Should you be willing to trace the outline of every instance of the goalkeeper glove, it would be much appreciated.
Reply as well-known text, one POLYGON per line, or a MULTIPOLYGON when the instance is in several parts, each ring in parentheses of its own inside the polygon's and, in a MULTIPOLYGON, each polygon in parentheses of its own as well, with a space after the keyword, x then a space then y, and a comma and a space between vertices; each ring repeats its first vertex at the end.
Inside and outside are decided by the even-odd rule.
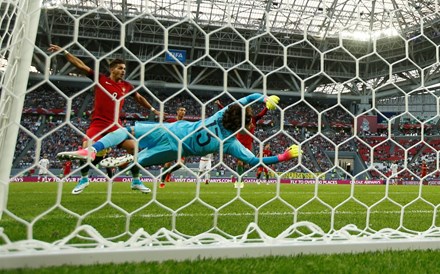
POLYGON ((293 145, 286 149, 284 153, 278 155, 278 159, 280 162, 290 160, 290 159, 299 157, 299 155, 301 155, 303 151, 300 149, 298 145, 293 145))
POLYGON ((278 103, 279 103, 280 99, 279 97, 275 95, 271 95, 271 96, 265 98, 266 108, 270 110, 275 110, 278 103))

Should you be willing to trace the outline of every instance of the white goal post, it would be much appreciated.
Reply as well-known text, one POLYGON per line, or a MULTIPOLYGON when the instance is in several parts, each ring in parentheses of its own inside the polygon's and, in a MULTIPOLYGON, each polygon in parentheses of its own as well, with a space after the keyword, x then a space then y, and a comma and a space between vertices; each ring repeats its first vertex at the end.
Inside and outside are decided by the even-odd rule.
MULTIPOLYGON (((379 200, 394 205, 399 215, 399 229, 384 227, 377 229, 371 220, 375 214, 390 214, 385 210, 377 210, 378 201, 372 204, 364 204, 354 193, 354 187, 359 179, 340 166, 338 150, 351 141, 334 145, 333 166, 338 172, 346 176, 344 183, 353 187, 347 192, 347 200, 342 201, 336 206, 332 206, 319 196, 318 189, 324 181, 320 175, 331 175, 333 169, 328 169, 321 174, 316 174, 305 167, 303 173, 310 173, 313 178, 306 183, 316 186, 311 195, 298 206, 294 206, 283 199, 281 187, 283 173, 272 178, 275 183, 273 199, 258 206, 246 201, 242 192, 231 187, 231 192, 235 191, 236 195, 223 205, 215 207, 200 199, 200 188, 194 189, 194 198, 204 209, 212 211, 214 228, 196 235, 189 235, 176 229, 176 218, 192 201, 176 209, 164 205, 159 201, 156 187, 152 192, 152 200, 129 213, 111 200, 113 184, 106 185, 103 203, 85 213, 78 213, 64 207, 63 195, 71 195, 57 178, 52 179, 60 185, 54 192, 55 204, 39 213, 31 220, 17 216, 8 210, 13 160, 21 122, 22 112, 29 81, 29 71, 35 51, 49 59, 50 53, 34 45, 43 5, 41 1, 0 0, 1 9, 0 24, 5 31, 0 38, 0 58, 7 59, 7 66, 1 75, 0 132, 0 269, 70 265, 87 265, 99 263, 114 263, 217 258, 260 257, 264 256, 356 252, 387 250, 438 249, 440 245, 440 228, 437 223, 439 203, 428 201, 420 194, 424 179, 420 178, 412 180, 420 188, 411 201, 403 205, 389 198, 391 177, 383 173, 383 197, 379 200), (47 242, 32 238, 36 223, 55 209, 76 218, 75 228, 68 235, 51 242, 47 242), (89 215, 109 205, 124 217, 123 240, 105 236, 95 227, 82 223, 89 215), (148 233, 141 227, 133 233, 127 230, 133 215, 147 206, 156 205, 170 215, 172 229, 160 228, 154 233, 148 233), (237 200, 249 207, 253 220, 249 222, 244 232, 238 236, 224 232, 217 223, 222 210, 237 200), (271 200, 277 200, 291 212, 275 212, 274 215, 289 215, 291 222, 278 236, 269 236, 258 224, 260 213, 271 200), (404 228, 404 211, 420 201, 424 203, 421 208, 432 215, 428 230, 418 231, 404 228), (327 214, 331 228, 326 231, 311 221, 299 219, 299 211, 313 203, 319 204, 327 214), (336 228, 336 216, 339 211, 349 215, 356 213, 345 211, 349 202, 355 203, 365 215, 365 227, 361 228, 351 223, 336 228), (11 228, 5 229, 2 224, 6 217, 26 228, 26 239, 16 241, 9 238, 11 228)), ((316 135, 324 138, 319 140, 331 139, 323 133, 324 113, 334 110, 332 105, 326 109, 311 111, 318 112, 316 135)), ((71 15, 66 8, 59 5, 74 23, 75 32, 66 34, 77 44, 80 25, 84 17, 71 15)), ((391 140, 389 136, 373 144, 367 158, 372 164, 375 153, 381 153, 374 149, 391 140)), ((292 140, 294 130, 287 129, 286 122, 280 119, 279 133, 292 140)), ((224 27, 233 30, 234 35, 243 40, 248 53, 253 42, 243 38, 228 21, 224 27)), ((170 27, 165 27, 146 9, 141 16, 150 17, 167 35, 170 27)), ((306 99, 305 82, 309 79, 302 79, 299 88, 302 102, 311 105, 306 99)), ((206 50, 206 56, 227 75, 230 68, 222 67, 222 63, 209 56, 209 50, 206 50)), ((409 165, 407 148, 397 142, 395 149, 405 150, 403 157, 404 166, 409 165)), ((297 143, 303 146, 304 154, 320 152, 311 150, 309 143, 307 139, 297 143)), ((105 1, 96 1, 104 3, 102 7, 90 7, 88 13, 110 12, 105 8, 105 1)), ((263 89, 255 89, 266 95, 272 87, 266 87, 267 75, 263 75, 263 89)), ((355 137, 352 142, 358 141, 360 146, 370 146, 357 133, 353 133, 355 137)), ((219 28, 209 34, 200 27, 200 31, 206 38, 206 46, 210 45, 209 39, 219 28)), ((47 65, 47 71, 42 72, 41 80, 47 84, 51 76, 47 65)), ((183 168, 190 176, 197 177, 197 168, 183 168)), ((357 118, 365 113, 351 114, 355 129, 359 126, 357 118)), ((287 59, 288 46, 281 45, 284 63, 287 59)), ((188 74, 187 67, 179 61, 173 60, 184 68, 183 78, 188 74)), ((87 52, 98 66, 102 60, 87 52)), ((283 119, 285 113, 296 106, 279 110, 283 119)), ((158 177, 150 176, 154 186, 158 186, 158 177)), ((160 53, 168 53, 168 44, 164 44, 160 53)), ((187 82, 184 78, 182 90, 189 90, 187 82)), ((177 23, 190 21, 197 26, 189 16, 177 23)), ((143 66, 145 62, 134 56, 130 56, 143 66)), ((377 170, 375 166, 366 166, 366 171, 377 170)), ((263 74, 257 66, 248 67, 263 74)), ((141 75, 140 86, 147 86, 141 75)), ((392 87, 400 90, 399 85, 392 83, 392 87)), ((338 93, 338 106, 343 95, 338 93)), ((187 0, 187 5, 199 1, 187 0)), ((87 51, 84 45, 80 45, 81 51, 87 51)), ((377 106, 372 105, 372 112, 377 111, 377 106)), ((391 123, 386 127, 391 135, 391 123)), ((286 178, 292 185, 296 180, 286 178)), ((297 165, 305 163, 301 157, 297 165)), ((387 64, 390 68, 389 75, 394 65, 387 64)), ((125 48, 125 41, 121 41, 121 46, 125 48)), ((354 58, 358 66, 361 60, 354 58)), ((427 144, 428 149, 434 150, 431 145, 427 144)), ((137 1, 147 5, 147 1, 137 1)), ((285 96, 288 91, 280 91, 285 96)), ((344 87, 335 84, 337 89, 344 87)), ((370 95, 374 98, 376 90, 370 95)), ((410 106, 405 105, 407 113, 410 106)), ((437 164, 439 155, 436 150, 437 164)), ((216 87, 221 91, 225 87, 216 87)), ((57 3, 63 1, 47 1, 57 3)), ((68 104, 73 104, 69 98, 68 104)), ((157 218, 162 216, 157 212, 157 218)), ((226 96, 231 96, 225 91, 226 96)))
POLYGON ((2 171, 0 175, 0 219, 5 208, 6 208, 10 175, 19 128, 24 101, 27 88, 29 73, 19 73, 22 72, 28 72, 31 65, 41 8, 41 1, 0 1, 2 8, 1 24, 5 30, 1 39, 1 46, 0 57, 3 58, 7 57, 8 61, 6 69, 1 77, 0 126, 0 153, 4 156, 0 158, 0 167, 2 171), (8 33, 9 24, 13 24, 12 32, 8 33))

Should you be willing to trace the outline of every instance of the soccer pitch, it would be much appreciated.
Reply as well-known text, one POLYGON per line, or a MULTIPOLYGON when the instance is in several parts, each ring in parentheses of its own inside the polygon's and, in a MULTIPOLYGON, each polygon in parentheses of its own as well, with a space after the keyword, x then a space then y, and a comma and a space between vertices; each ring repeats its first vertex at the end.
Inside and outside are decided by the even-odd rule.
MULTIPOLYGON (((155 189, 152 183, 145 184, 153 190, 149 195, 130 190, 130 183, 119 182, 117 183, 93 183, 80 195, 69 194, 76 183, 10 183, 7 210, 0 221, 0 225, 11 241, 24 240, 31 236, 35 239, 50 242, 58 240, 68 235, 79 225, 91 225, 104 237, 114 241, 126 240, 140 228, 152 235, 162 228, 191 236, 205 232, 218 233, 226 237, 238 237, 243 234, 250 223, 255 222, 268 236, 275 237, 295 223, 302 221, 312 222, 317 225, 325 232, 340 229, 349 224, 355 224, 359 229, 371 232, 386 228, 398 229, 403 232, 413 232, 425 231, 435 226, 439 226, 437 207, 440 203, 440 188, 436 186, 429 186, 339 185, 248 184, 239 192, 229 183, 221 183, 201 184, 199 189, 195 183, 168 183, 164 189, 155 189), (29 230, 25 222, 30 223, 33 230, 29 230)), ((77 238, 75 244, 85 240, 77 238)), ((302 232, 307 233, 307 227, 302 232)))

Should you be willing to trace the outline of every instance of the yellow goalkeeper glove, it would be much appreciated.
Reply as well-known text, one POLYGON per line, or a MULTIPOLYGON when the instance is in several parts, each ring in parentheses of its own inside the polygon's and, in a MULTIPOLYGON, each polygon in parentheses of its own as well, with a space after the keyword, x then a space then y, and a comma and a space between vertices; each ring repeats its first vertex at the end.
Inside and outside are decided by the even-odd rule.
POLYGON ((298 145, 292 145, 288 149, 287 148, 283 154, 279 154, 278 157, 279 162, 284 161, 290 160, 290 159, 299 157, 302 153, 303 152, 298 145))
POLYGON ((275 110, 277 107, 278 102, 279 104, 280 99, 279 97, 275 95, 271 95, 271 96, 265 98, 266 108, 270 110, 275 110))

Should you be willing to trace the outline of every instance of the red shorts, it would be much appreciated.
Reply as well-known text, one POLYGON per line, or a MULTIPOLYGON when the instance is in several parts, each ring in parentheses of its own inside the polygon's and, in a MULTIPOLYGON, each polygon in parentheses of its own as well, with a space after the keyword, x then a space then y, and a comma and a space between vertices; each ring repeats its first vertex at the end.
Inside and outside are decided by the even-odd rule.
POLYGON ((259 166, 257 170, 257 173, 262 173, 260 172, 268 173, 268 169, 267 168, 263 166, 259 166))
MULTIPOLYGON (((109 127, 109 123, 100 121, 99 122, 93 121, 90 125, 86 132, 87 137, 91 139, 96 142, 97 141, 103 137, 108 133, 112 132, 122 127, 121 125, 113 125, 109 127)), ((83 141, 87 141, 87 138, 84 138, 83 141)))

